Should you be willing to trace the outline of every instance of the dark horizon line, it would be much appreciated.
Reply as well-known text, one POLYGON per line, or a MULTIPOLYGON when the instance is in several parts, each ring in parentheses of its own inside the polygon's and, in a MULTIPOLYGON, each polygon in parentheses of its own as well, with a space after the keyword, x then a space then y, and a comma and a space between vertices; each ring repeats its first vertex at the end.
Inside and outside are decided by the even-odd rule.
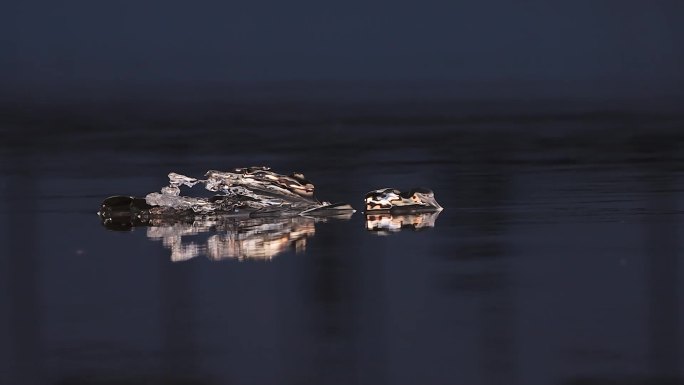
POLYGON ((540 103, 618 103, 677 104, 684 100, 684 84, 680 87, 677 81, 665 87, 647 81, 589 80, 578 81, 566 80, 547 81, 533 80, 414 80, 376 80, 331 80, 187 81, 104 81, 78 84, 73 82, 55 83, 38 82, 30 84, 6 84, 0 91, 0 105, 6 108, 16 105, 51 104, 56 106, 77 103, 119 103, 184 104, 193 105, 205 103, 256 104, 269 104, 287 102, 317 104, 339 103, 360 104, 410 102, 437 103, 540 103))

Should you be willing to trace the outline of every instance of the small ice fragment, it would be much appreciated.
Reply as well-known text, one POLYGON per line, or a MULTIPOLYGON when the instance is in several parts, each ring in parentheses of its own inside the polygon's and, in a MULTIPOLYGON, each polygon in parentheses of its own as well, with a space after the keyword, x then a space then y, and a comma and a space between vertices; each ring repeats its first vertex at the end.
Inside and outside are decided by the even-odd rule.
POLYGON ((194 178, 188 177, 184 175, 172 172, 168 174, 171 187, 172 186, 178 187, 184 185, 191 187, 198 183, 198 180, 194 178))
POLYGON ((164 187, 161 189, 161 193, 164 195, 174 196, 178 196, 180 195, 180 191, 179 187, 175 186, 171 185, 173 186, 164 187))
POLYGON ((168 194, 162 194, 154 192, 147 195, 145 199, 147 204, 152 206, 173 207, 175 206, 175 204, 179 199, 178 197, 168 194))

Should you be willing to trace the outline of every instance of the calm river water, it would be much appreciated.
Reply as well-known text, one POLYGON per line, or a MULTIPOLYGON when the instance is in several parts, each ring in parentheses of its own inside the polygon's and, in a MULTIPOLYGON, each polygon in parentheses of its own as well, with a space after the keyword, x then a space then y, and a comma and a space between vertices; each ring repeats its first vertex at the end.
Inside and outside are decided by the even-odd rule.
POLYGON ((0 268, 3 284, 0 297, 0 384, 631 384, 682 383, 684 360, 683 226, 684 207, 684 118, 657 114, 580 113, 477 116, 438 114, 432 112, 309 116, 295 110, 233 112, 230 119, 201 112, 183 115, 169 111, 152 116, 99 111, 69 115, 53 111, 5 115, 0 146, 0 268), (283 174, 301 170, 316 186, 318 198, 351 203, 358 211, 348 220, 298 224, 294 230, 276 223, 282 233, 265 241, 257 236, 236 241, 237 233, 209 224, 201 228, 135 228, 130 231, 109 231, 95 214, 105 196, 119 194, 143 196, 164 186, 171 171, 199 177, 208 169, 221 169, 264 164, 283 174), (444 209, 431 227, 381 232, 368 230, 361 199, 368 190, 383 187, 407 188, 429 186, 444 209))

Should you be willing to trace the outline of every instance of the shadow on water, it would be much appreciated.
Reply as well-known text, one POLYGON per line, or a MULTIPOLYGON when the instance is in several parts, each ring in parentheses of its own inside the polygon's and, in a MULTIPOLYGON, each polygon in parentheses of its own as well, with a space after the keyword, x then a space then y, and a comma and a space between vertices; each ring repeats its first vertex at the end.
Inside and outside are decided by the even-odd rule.
POLYGON ((19 385, 40 383, 44 380, 42 374, 45 369, 44 354, 44 342, 41 338, 41 331, 43 320, 43 300, 41 296, 42 285, 40 281, 41 267, 40 257, 36 243, 25 241, 27 235, 38 234, 37 217, 31 214, 36 210, 37 197, 40 193, 35 182, 36 170, 32 152, 26 152, 17 159, 17 166, 20 172, 11 177, 7 189, 6 200, 8 204, 7 226, 8 236, 8 256, 6 280, 6 289, 10 295, 9 322, 9 358, 4 361, 10 377, 7 382, 19 385))
POLYGON ((518 349, 515 332, 516 324, 515 282, 509 267, 514 261, 502 236, 506 233, 510 215, 505 208, 505 202, 511 200, 510 180, 513 176, 510 169, 504 168, 499 160, 514 158, 514 151, 505 140, 500 140, 478 142, 476 158, 467 160, 474 165, 469 170, 469 175, 452 175, 447 181, 447 188, 457 196, 459 207, 468 209, 452 217, 450 225, 462 230, 457 238, 445 244, 446 248, 439 250, 440 254, 447 256, 453 271, 441 273, 439 281, 443 288, 455 296, 465 296, 476 300, 475 311, 478 345, 477 351, 481 384, 516 384, 520 382, 517 366, 518 349))
MULTIPOLYGON (((179 267, 169 264, 161 255, 159 259, 160 269, 160 314, 161 324, 162 368, 166 380, 199 377, 198 346, 196 346, 197 310, 195 303, 197 295, 194 281, 198 279, 196 269, 192 266, 179 267)), ((204 383, 198 381, 197 384, 204 383)))
MULTIPOLYGON (((649 315, 648 321, 650 369, 664 378, 672 378, 681 375, 682 362, 681 339, 681 303, 680 294, 682 290, 679 277, 681 264, 678 260, 681 256, 678 240, 679 225, 677 221, 661 220, 648 222, 645 229, 645 239, 648 262, 646 266, 649 315)), ((661 212, 670 212, 678 208, 677 197, 674 193, 676 186, 671 167, 666 164, 653 166, 642 170, 642 178, 647 190, 651 192, 647 203, 650 211, 661 212)), ((645 143, 637 145, 636 151, 658 152, 660 156, 666 159, 670 158, 679 148, 667 143, 645 143)), ((684 378, 679 381, 684 384, 684 378)))
MULTIPOLYGON (((323 231, 318 234, 318 241, 326 246, 326 252, 314 254, 313 258, 307 259, 300 278, 304 283, 302 294, 310 304, 308 315, 314 340, 312 347, 312 369, 310 374, 300 373, 314 383, 329 383, 352 384, 359 383, 359 362, 356 353, 359 342, 358 330, 354 325, 358 322, 359 294, 354 283, 359 281, 360 267, 358 255, 351 255, 344 252, 343 244, 348 242, 348 238, 337 232, 323 231)), ((342 185, 350 183, 342 176, 338 182, 342 185)), ((324 157, 321 162, 327 163, 324 157)))

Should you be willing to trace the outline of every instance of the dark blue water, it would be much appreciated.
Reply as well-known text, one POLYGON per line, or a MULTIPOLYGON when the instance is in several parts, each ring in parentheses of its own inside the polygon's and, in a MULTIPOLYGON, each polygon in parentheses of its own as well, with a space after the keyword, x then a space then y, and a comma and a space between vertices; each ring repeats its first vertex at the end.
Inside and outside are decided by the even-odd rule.
MULTIPOLYGON (((444 105, 412 112, 375 106, 312 114, 302 105, 296 108, 239 109, 219 113, 117 108, 67 110, 20 106, 4 116, 0 173, 0 269, 3 283, 0 298, 0 383, 5 384, 523 384, 637 384, 682 383, 684 362, 682 233, 684 216, 684 119, 673 115, 608 111, 504 112, 497 115, 468 115, 444 105), (162 188, 170 171, 201 177, 205 170, 264 164, 284 173, 299 170, 316 184, 319 199, 348 202, 361 210, 364 192, 381 187, 430 186, 444 209, 432 228, 381 235, 366 230, 364 214, 359 211, 350 219, 316 224, 303 242, 288 244, 270 258, 224 258, 216 261, 203 254, 184 261, 172 262, 170 246, 150 237, 150 227, 117 232, 103 228, 96 213, 103 198, 115 194, 142 195, 162 188)), ((202 245, 219 232, 210 230, 183 239, 202 245)))

